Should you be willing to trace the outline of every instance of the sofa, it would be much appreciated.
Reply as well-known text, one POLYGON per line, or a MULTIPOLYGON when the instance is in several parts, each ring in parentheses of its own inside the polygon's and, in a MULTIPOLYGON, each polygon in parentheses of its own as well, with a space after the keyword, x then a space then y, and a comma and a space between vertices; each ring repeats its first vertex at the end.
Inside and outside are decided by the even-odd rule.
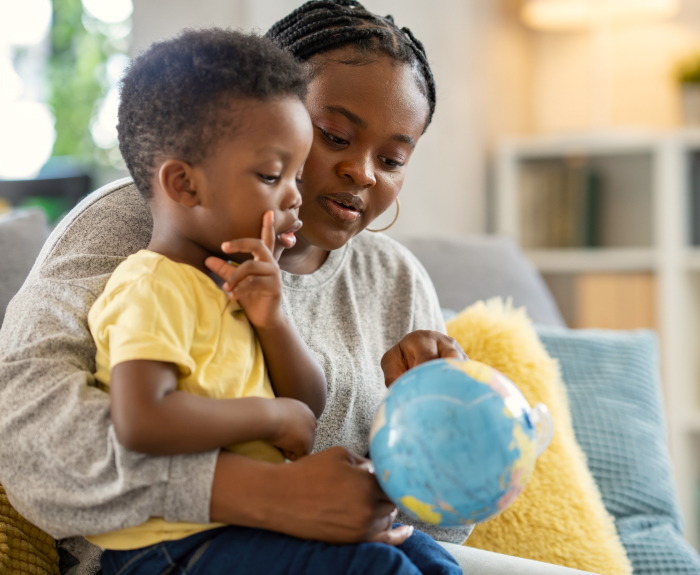
MULTIPOLYGON (((511 299, 516 307, 524 306, 533 320, 542 327, 544 339, 556 343, 561 339, 556 329, 564 334, 568 332, 554 300, 541 277, 525 259, 516 244, 508 238, 485 236, 454 239, 420 238, 399 238, 423 263, 432 279, 445 313, 450 314, 450 310, 460 310, 476 301, 498 296, 511 299)), ((45 218, 38 211, 26 211, 0 217, 0 322, 11 296, 21 285, 48 234, 45 218)), ((571 575, 582 572, 553 565, 447 544, 447 548, 454 553, 467 573, 478 575, 501 575, 505 573, 528 575, 571 575)), ((684 569, 672 573, 700 573, 700 558, 681 538, 680 516, 674 491, 669 497, 671 534, 680 540, 671 553, 671 559, 684 569)), ((635 566, 635 573, 652 575, 666 571, 654 571, 654 562, 647 561, 635 566)), ((63 574, 81 575, 81 566, 72 561, 64 562, 63 574)), ((646 513, 641 522, 641 528, 657 529, 661 524, 646 513)), ((672 485, 671 470, 666 468, 667 484, 672 485)), ((660 436, 665 438, 661 419, 657 424, 660 436)), ((656 529, 655 533, 664 539, 667 532, 656 529)), ((645 550, 650 547, 638 539, 645 550)))

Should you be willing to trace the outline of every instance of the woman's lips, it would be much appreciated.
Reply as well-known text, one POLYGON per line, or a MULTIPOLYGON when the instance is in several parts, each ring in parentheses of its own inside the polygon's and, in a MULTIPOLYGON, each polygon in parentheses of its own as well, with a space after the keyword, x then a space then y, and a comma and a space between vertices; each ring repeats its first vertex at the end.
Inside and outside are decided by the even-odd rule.
POLYGON ((322 205, 332 218, 341 223, 351 223, 357 221, 361 216, 364 209, 364 203, 360 197, 352 194, 342 192, 321 197, 320 200, 322 205))
POLYGON ((286 249, 290 249, 295 246, 297 240, 295 234, 302 226, 301 220, 296 220, 292 225, 283 232, 280 233, 276 236, 281 245, 286 249))

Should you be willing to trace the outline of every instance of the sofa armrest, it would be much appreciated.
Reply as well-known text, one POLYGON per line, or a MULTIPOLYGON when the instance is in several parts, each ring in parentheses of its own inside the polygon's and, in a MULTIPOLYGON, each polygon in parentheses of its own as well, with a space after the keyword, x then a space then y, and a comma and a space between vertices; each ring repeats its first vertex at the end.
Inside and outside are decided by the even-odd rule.
POLYGON ((465 575, 592 575, 582 571, 545 563, 490 552, 449 543, 439 542, 445 549, 452 554, 462 568, 465 575))

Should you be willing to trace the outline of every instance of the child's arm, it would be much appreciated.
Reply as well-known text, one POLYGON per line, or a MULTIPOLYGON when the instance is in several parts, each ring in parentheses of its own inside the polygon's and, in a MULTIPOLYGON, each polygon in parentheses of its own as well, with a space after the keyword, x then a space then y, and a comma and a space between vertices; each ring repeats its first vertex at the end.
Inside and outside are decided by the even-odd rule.
POLYGON ((255 440, 265 440, 281 449, 289 459, 296 459, 309 453, 312 448, 316 425, 316 418, 309 408, 301 402, 283 398, 268 399, 255 397, 232 399, 212 399, 177 390, 177 368, 174 364, 147 360, 136 360, 116 364, 111 371, 110 398, 111 417, 119 442, 130 450, 157 455, 183 454, 207 451, 229 445, 255 440))
POLYGON ((217 257, 207 258, 206 265, 226 282, 223 287, 230 297, 240 303, 257 334, 263 350, 272 385, 277 396, 293 398, 305 402, 319 418, 325 407, 327 386, 324 373, 281 309, 282 286, 279 266, 273 255, 275 239, 272 212, 267 212, 263 218, 261 239, 245 238, 227 242, 222 248, 227 253, 251 253, 254 257, 235 268, 217 257))

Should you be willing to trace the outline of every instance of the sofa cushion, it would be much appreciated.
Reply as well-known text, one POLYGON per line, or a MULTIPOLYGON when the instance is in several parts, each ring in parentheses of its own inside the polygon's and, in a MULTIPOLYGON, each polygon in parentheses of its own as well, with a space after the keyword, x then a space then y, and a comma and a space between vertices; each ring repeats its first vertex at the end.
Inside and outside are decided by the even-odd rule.
POLYGON ((532 320, 538 324, 564 326, 564 322, 552 295, 540 275, 526 259, 515 241, 508 237, 491 235, 449 239, 443 238, 397 238, 413 252, 426 269, 432 280, 442 307, 454 310, 461 310, 477 301, 499 296, 505 299, 512 298, 515 307, 524 306, 532 320))
POLYGON ((658 364, 659 352, 656 336, 650 331, 627 332, 598 330, 566 330, 539 326, 538 334, 549 353, 559 361, 564 381, 568 391, 576 436, 588 459, 588 463, 600 489, 607 509, 615 517, 616 527, 637 575, 672 575, 700 573, 700 555, 683 539, 681 514, 675 488, 667 443, 658 364))
POLYGON ((551 359, 540 342, 523 309, 514 310, 497 299, 486 303, 478 302, 447 322, 447 333, 455 338, 471 359, 489 364, 510 378, 521 390, 531 405, 541 402, 549 407, 555 426, 555 434, 549 447, 538 459, 534 472, 523 493, 500 515, 487 522, 476 526, 466 545, 486 550, 578 569, 603 575, 629 575, 632 571, 615 529, 614 520, 607 512, 593 478, 586 465, 585 456, 576 442, 564 387, 555 361, 551 359))
POLYGON ((4 317, 6 307, 24 282, 49 233, 45 215, 42 210, 37 209, 13 211, 6 215, 0 216, 0 325, 4 317))
POLYGON ((48 535, 30 523, 17 513, 10 503, 2 486, 0 484, 0 573, 10 575, 59 575, 59 558, 55 541, 48 535))

